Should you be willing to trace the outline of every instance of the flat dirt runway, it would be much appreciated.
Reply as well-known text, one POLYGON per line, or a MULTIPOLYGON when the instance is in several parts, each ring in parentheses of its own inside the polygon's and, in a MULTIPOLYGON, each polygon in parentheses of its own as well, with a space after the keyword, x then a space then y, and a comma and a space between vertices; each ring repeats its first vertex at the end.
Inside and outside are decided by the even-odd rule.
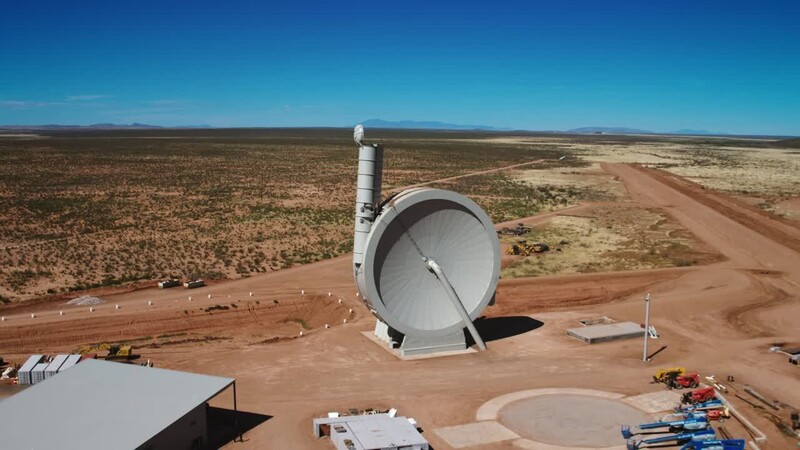
MULTIPOLYGON (((746 208, 726 197, 665 173, 628 164, 604 164, 602 169, 624 181, 633 204, 661 209, 727 259, 712 265, 628 272, 582 274, 500 281, 496 306, 488 308, 482 326, 488 337, 489 351, 447 357, 402 362, 360 335, 375 323, 356 296, 348 256, 194 290, 145 290, 109 296, 97 311, 49 303, 3 309, 8 321, 0 323, 0 352, 8 359, 41 350, 51 353, 94 341, 140 339, 144 345, 164 334, 186 333, 186 342, 140 348, 142 355, 162 367, 236 377, 240 409, 272 417, 246 433, 244 443, 229 443, 228 448, 332 449, 329 441, 315 439, 311 432, 311 418, 353 407, 399 408, 401 414, 415 418, 436 450, 452 448, 430 430, 474 421, 477 408, 491 398, 511 392, 537 388, 572 387, 604 390, 633 395, 664 389, 649 382, 656 369, 679 365, 723 381, 727 375, 735 375, 728 398, 770 437, 766 449, 792 448, 797 442, 781 433, 766 413, 759 413, 733 396, 746 382, 766 396, 800 408, 800 371, 767 349, 775 342, 800 342, 800 252, 800 228, 746 208), (644 293, 652 292, 652 320, 662 336, 652 346, 667 346, 650 364, 642 364, 640 340, 588 345, 566 336, 565 329, 576 326, 579 319, 605 315, 621 320, 642 321, 644 293), (204 312, 204 307, 228 304, 229 310, 204 312)), ((514 448, 512 441, 481 446, 490 449, 514 448)), ((213 403, 230 408, 230 394, 223 394, 213 403)), ((728 428, 744 439, 745 433, 732 425, 728 428)))

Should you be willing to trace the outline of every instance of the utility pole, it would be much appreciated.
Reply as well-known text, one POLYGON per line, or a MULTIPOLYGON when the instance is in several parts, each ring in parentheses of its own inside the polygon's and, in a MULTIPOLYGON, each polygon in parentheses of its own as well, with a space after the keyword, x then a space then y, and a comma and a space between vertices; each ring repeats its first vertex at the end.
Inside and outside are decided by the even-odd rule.
POLYGON ((643 355, 643 362, 648 362, 648 342, 650 323, 650 302, 651 298, 650 293, 647 293, 645 300, 646 307, 645 318, 644 348, 643 355))

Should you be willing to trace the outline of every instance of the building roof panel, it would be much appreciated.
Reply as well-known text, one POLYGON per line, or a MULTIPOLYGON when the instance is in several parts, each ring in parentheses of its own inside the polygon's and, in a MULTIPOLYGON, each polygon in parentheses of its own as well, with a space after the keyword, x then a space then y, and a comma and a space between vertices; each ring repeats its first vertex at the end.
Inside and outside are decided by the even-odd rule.
POLYGON ((4 448, 70 448, 65 437, 71 437, 85 450, 106 450, 112 441, 117 448, 135 448, 144 443, 197 406, 215 396, 233 383, 234 379, 88 359, 57 375, 45 380, 0 402, 0 432, 4 448), (92 433, 77 433, 76 430, 92 429, 92 433))
POLYGON ((19 372, 23 372, 30 371, 42 360, 43 356, 44 355, 39 354, 31 355, 25 363, 20 367, 19 372))

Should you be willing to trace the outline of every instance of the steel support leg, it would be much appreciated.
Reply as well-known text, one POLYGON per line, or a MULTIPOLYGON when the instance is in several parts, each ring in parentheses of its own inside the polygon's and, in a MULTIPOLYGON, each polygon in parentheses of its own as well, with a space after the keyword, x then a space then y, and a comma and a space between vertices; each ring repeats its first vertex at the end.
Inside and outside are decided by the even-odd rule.
POLYGON ((461 315, 463 322, 480 350, 486 350, 486 344, 480 336, 463 304, 449 281, 436 261, 432 259, 426 259, 426 265, 435 275, 445 289, 451 301, 458 312, 461 315))

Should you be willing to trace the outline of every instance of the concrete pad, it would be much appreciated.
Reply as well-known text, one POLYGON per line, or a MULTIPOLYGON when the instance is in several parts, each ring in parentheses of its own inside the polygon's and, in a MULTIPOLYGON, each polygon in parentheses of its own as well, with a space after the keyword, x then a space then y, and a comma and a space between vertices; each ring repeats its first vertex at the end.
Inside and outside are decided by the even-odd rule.
POLYGON ((375 336, 373 331, 364 331, 360 333, 380 347, 399 359, 407 361, 413 360, 428 359, 449 356, 475 353, 478 351, 470 347, 462 350, 443 351, 425 354, 406 356, 401 355, 400 350, 392 348, 387 344, 376 336, 375 336))
POLYGON ((627 450, 626 445, 619 445, 611 447, 566 447, 537 442, 525 439, 520 439, 513 442, 513 446, 526 450, 627 450))
POLYGON ((499 416, 499 412, 502 408, 510 403, 528 398, 546 395, 560 395, 564 394, 573 395, 579 395, 610 399, 622 399, 624 395, 618 393, 588 389, 572 388, 547 388, 531 390, 519 391, 503 395, 490 400, 483 404, 476 413, 476 418, 478 421, 491 420, 496 420, 499 416))
POLYGON ((524 438, 540 443, 571 448, 597 448, 618 446, 625 443, 619 432, 621 425, 643 423, 652 421, 652 417, 640 410, 616 399, 612 399, 581 395, 560 394, 533 397, 517 401, 509 404, 501 410, 499 420, 506 427, 524 438))
POLYGON ((667 411, 671 411, 680 404, 681 398, 681 394, 679 391, 667 390, 657 392, 628 397, 624 398, 622 401, 643 411, 650 413, 655 413, 667 411))
POLYGON ((493 421, 475 423, 435 429, 434 432, 452 447, 457 448, 464 448, 520 438, 517 434, 498 423, 493 421))
POLYGON ((644 328, 639 324, 632 322, 622 322, 618 323, 594 325, 568 329, 567 334, 591 344, 613 340, 640 337, 644 336, 644 328))

